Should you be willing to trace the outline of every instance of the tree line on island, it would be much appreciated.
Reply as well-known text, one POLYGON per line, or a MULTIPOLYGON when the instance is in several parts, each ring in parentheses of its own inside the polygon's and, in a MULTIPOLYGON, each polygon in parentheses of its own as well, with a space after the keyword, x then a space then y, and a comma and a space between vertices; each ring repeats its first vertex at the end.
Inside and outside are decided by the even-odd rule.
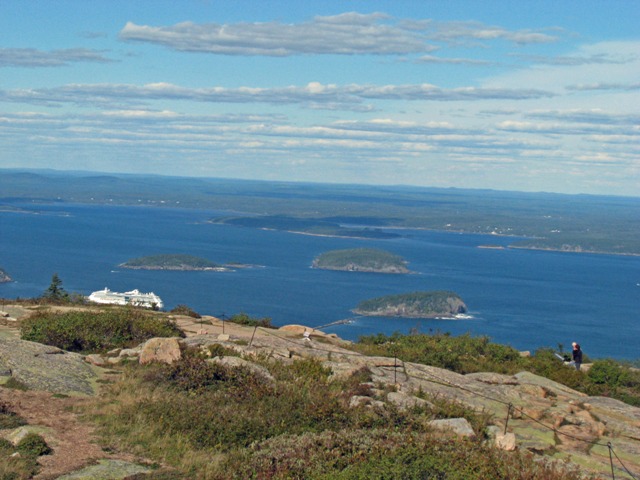
POLYGON ((320 269, 333 270, 384 273, 403 274, 410 273, 407 267, 407 262, 402 257, 380 249, 364 248, 358 248, 354 249, 336 250, 323 253, 314 259, 311 267, 320 269))
POLYGON ((236 268, 241 268, 248 267, 248 265, 237 263, 231 263, 219 264, 204 258, 186 254, 159 254, 155 255, 145 256, 131 259, 119 265, 120 267, 130 269, 153 270, 201 271, 229 271, 236 268))

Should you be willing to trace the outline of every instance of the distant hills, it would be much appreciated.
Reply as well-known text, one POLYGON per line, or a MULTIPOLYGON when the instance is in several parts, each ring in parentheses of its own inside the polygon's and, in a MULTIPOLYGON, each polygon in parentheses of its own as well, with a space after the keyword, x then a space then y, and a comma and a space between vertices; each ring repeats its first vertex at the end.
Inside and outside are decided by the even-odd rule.
POLYGON ((402 233, 391 228, 418 228, 510 237, 509 247, 576 252, 626 254, 640 255, 640 197, 573 195, 434 188, 343 185, 130 175, 0 170, 0 210, 20 211, 16 207, 37 209, 37 203, 80 203, 195 208, 222 212, 214 221, 257 228, 271 228, 310 234, 370 238, 391 238, 402 233))

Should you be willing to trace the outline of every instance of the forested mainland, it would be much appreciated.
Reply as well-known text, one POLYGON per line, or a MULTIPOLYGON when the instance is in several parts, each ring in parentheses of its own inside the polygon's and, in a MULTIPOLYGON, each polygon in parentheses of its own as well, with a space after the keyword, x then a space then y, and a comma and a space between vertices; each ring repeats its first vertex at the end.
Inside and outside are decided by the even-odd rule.
POLYGON ((406 266, 407 262, 402 257, 381 249, 363 248, 357 248, 355 249, 333 250, 321 254, 313 260, 312 267, 320 269, 362 272, 390 273, 401 274, 411 273, 406 266))
POLYGON ((378 297, 360 302, 353 312, 361 315, 376 316, 419 318, 450 317, 467 312, 467 307, 460 297, 455 293, 450 291, 421 291, 416 292, 378 297))
POLYGON ((391 228, 418 228, 489 235, 510 236, 509 247, 578 252, 640 255, 640 197, 625 197, 418 187, 347 185, 233 180, 223 179, 101 174, 77 172, 33 171, 0 169, 0 209, 26 213, 38 212, 38 204, 65 203, 101 204, 212 209, 226 213, 211 221, 247 227, 283 230, 307 234, 367 238, 397 238, 403 230, 390 231, 391 228), (227 212, 238 212, 241 216, 229 217, 227 212), (337 217, 336 212, 345 212, 337 217))
POLYGON ((355 238, 378 239, 387 239, 399 237, 401 235, 395 233, 383 231, 378 228, 364 227, 348 227, 343 225, 335 219, 327 218, 297 218, 285 215, 270 215, 268 216, 259 216, 225 217, 212 220, 213 223, 220 223, 238 226, 271 230, 278 230, 310 235, 355 238))
POLYGON ((126 262, 118 265, 123 268, 135 269, 158 270, 205 270, 220 269, 224 267, 208 260, 203 258, 185 254, 161 254, 157 255, 145 256, 131 259, 126 262))

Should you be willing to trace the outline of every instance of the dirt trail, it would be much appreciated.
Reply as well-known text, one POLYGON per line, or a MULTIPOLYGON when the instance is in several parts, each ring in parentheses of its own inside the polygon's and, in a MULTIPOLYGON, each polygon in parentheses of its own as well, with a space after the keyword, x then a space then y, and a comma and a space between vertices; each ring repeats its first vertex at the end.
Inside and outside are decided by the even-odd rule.
POLYGON ((53 454, 38 458, 42 467, 35 479, 45 480, 52 479, 80 468, 100 458, 112 458, 97 443, 92 427, 86 423, 81 422, 74 409, 87 400, 79 397, 56 398, 49 392, 23 391, 2 388, 0 392, 0 400, 10 405, 11 410, 25 419, 29 425, 49 428, 43 435, 48 444, 53 448, 53 454))

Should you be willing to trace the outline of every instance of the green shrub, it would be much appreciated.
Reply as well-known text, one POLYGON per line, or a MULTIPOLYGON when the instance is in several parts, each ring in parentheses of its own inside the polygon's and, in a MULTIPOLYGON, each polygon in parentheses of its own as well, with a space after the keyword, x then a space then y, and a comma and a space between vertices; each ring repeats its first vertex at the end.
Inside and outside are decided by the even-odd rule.
POLYGON ((199 392, 206 389, 213 389, 217 387, 234 388, 246 386, 256 380, 248 369, 241 367, 229 367, 216 363, 208 362, 204 359, 193 356, 187 356, 181 360, 168 365, 161 365, 155 377, 156 382, 166 383, 177 390, 191 392, 199 392))
POLYGON ((30 388, 24 383, 14 377, 10 377, 2 386, 6 388, 9 388, 22 391, 26 391, 30 388))
POLYGON ((468 334, 455 337, 447 333, 437 333, 431 335, 421 334, 403 335, 395 333, 390 336, 382 334, 361 337, 354 347, 357 351, 369 355, 396 357, 402 360, 430 365, 451 370, 460 373, 471 373, 481 371, 495 371, 501 373, 508 373, 519 370, 523 363, 518 351, 508 346, 492 343, 487 336, 473 337, 468 334))
POLYGON ((173 321, 132 307, 108 309, 99 311, 89 310, 79 310, 64 312, 54 312, 47 310, 39 312, 25 320, 21 326, 21 335, 22 339, 55 346, 65 350, 79 352, 98 352, 120 347, 129 347, 137 345, 153 337, 160 337, 185 336, 173 321))
POLYGON ((247 449, 232 452, 221 466, 215 479, 224 480, 255 478, 322 480, 380 480, 394 479, 413 480, 434 479, 460 480, 481 479, 512 480, 571 480, 582 477, 579 472, 537 462, 532 455, 502 452, 480 442, 459 440, 441 441, 428 434, 417 432, 390 431, 385 429, 355 430, 328 431, 298 435, 285 435, 255 444, 247 449))
POLYGON ((595 384, 603 384, 614 388, 618 386, 624 373, 621 365, 611 360, 606 359, 604 360, 599 360, 594 362, 587 374, 588 378, 595 384))
POLYGON ((588 380, 585 390, 589 395, 599 395, 610 396, 635 406, 640 406, 640 371, 637 370, 609 359, 596 360, 586 375, 588 380))
POLYGON ((227 321, 241 325, 250 326, 268 328, 275 328, 271 322, 271 318, 267 317, 261 318, 257 318, 251 317, 244 313, 240 313, 234 315, 225 321, 227 321))
POLYGON ((183 304, 179 304, 171 310, 170 309, 170 313, 178 315, 183 315, 198 319, 200 319, 201 315, 188 306, 183 304))
POLYGON ((583 371, 577 371, 572 365, 566 365, 556 357, 554 351, 550 348, 542 348, 535 351, 534 355, 530 357, 525 365, 527 370, 535 374, 545 377, 574 389, 583 390, 586 376, 583 371))
POLYGON ((37 457, 52 453, 52 449, 47 444, 45 440, 42 436, 35 433, 29 433, 21 440, 19 442, 16 446, 17 451, 26 456, 37 457))
POLYGON ((211 357, 240 356, 238 352, 232 348, 226 347, 220 344, 215 343, 208 346, 207 348, 211 357))

